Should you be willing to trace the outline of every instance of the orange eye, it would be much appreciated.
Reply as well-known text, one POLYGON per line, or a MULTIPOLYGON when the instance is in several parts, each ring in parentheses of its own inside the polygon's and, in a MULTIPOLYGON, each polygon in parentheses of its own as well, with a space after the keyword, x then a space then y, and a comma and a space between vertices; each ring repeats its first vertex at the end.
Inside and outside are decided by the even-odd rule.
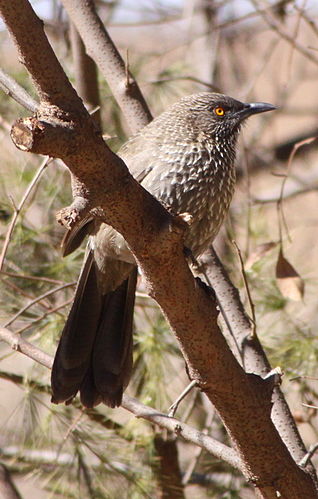
POLYGON ((214 112, 216 115, 221 117, 222 116, 225 114, 225 110, 221 107, 216 107, 214 110, 214 112))

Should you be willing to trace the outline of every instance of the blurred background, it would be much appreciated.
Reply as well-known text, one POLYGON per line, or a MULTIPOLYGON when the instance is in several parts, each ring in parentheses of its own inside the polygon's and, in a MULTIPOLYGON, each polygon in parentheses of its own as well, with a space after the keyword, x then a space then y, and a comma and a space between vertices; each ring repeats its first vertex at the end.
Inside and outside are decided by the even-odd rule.
MULTIPOLYGON (((237 163, 237 188, 229 216, 216 242, 217 250, 250 312, 234 240, 240 249, 255 310, 257 332, 273 367, 280 366, 284 373, 282 387, 307 447, 318 441, 316 409, 318 402, 317 360, 318 222, 318 121, 318 7, 315 1, 220 0, 100 1, 95 2, 100 16, 140 86, 154 117, 183 95, 204 91, 218 91, 244 101, 263 101, 278 105, 278 110, 250 120, 243 131, 237 163)), ((237 473, 204 451, 150 426, 121 408, 113 410, 101 406, 85 413, 78 407, 52 406, 48 392, 49 371, 0 343, 0 458, 11 473, 22 497, 46 497, 107 498, 181 497, 190 498, 253 498, 253 493, 237 473), (170 495, 165 495, 167 482, 171 484, 170 495)), ((0 238, 7 255, 1 272, 0 321, 53 356, 74 291, 74 285, 81 266, 84 248, 63 259, 59 249, 64 230, 56 224, 55 213, 71 201, 71 191, 68 170, 57 160, 42 169, 43 158, 18 151, 10 140, 10 128, 16 118, 30 114, 4 93, 0 91, 0 134, 1 166, 0 189, 0 238), (31 189, 8 237, 10 222, 31 184, 31 189)), ((183 361, 175 340, 155 303, 145 295, 141 286, 137 299, 134 378, 127 393, 165 413, 188 383, 183 361)), ((58 0, 30 2, 45 24, 46 32, 61 63, 75 87, 79 84, 75 71, 76 59, 67 16, 58 0)), ((178 418, 226 443, 228 439, 217 415, 201 393, 193 389, 178 409, 178 418)), ((129 128, 102 77, 98 75, 100 102, 99 114, 106 140, 115 152, 129 135, 129 128)), ((36 98, 32 84, 4 28, 0 25, 0 66, 36 98)))

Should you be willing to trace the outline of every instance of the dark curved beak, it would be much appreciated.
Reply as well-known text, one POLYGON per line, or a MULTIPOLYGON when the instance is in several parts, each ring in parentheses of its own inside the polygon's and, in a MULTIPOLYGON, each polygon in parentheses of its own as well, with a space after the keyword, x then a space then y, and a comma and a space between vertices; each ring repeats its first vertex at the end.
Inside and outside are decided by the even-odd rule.
POLYGON ((239 111, 238 113, 241 118, 241 119, 245 119, 252 115, 270 111, 277 109, 277 107, 271 104, 267 103, 259 102, 255 102, 257 103, 246 103, 243 109, 244 110, 239 111))

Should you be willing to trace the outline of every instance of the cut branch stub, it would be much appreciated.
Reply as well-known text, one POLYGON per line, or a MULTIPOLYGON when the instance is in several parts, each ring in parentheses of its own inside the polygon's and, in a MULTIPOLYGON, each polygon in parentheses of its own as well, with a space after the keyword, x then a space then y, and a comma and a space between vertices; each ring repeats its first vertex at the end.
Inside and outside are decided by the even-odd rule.
POLYGON ((63 208, 57 212, 56 217, 57 222, 69 230, 73 228, 81 219, 85 218, 85 215, 89 213, 90 204, 89 199, 81 197, 75 197, 71 205, 63 208))
POLYGON ((37 127, 37 118, 22 118, 15 121, 12 127, 10 135, 13 142, 17 148, 23 151, 32 152, 34 147, 35 137, 40 131, 40 127, 37 127))
POLYGON ((44 121, 42 121, 35 117, 29 117, 25 118, 21 118, 15 121, 12 127, 10 135, 12 140, 16 147, 22 151, 36 153, 44 155, 56 156, 52 154, 52 146, 58 139, 59 147, 62 145, 65 154, 69 153, 71 147, 74 147, 74 133, 70 127, 64 127, 62 134, 61 132, 60 125, 56 126, 44 121), (63 141, 60 140, 63 136, 63 141))
POLYGON ((96 128, 94 123, 86 111, 71 114, 52 106, 44 105, 36 117, 23 118, 16 121, 12 129, 11 136, 15 146, 21 150, 61 158, 72 172, 72 188, 74 201, 71 206, 62 210, 58 215, 58 221, 69 229, 89 214, 103 220, 124 235, 133 252, 145 255, 161 253, 158 260, 162 261, 165 252, 169 255, 176 243, 182 249, 183 234, 188 224, 167 212, 162 205, 149 194, 130 174, 123 160, 111 151, 96 128), (164 244, 164 250, 158 251, 158 241, 154 244, 155 234, 161 239, 167 238, 164 244), (136 241, 135 233, 144 235, 136 241))

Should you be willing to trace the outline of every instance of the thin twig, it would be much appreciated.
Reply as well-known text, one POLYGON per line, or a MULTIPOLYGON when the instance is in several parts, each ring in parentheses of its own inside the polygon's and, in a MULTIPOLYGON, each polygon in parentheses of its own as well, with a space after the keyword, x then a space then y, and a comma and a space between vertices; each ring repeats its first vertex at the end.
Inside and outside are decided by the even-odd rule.
POLYGON ((48 316, 57 312, 71 304, 73 301, 73 297, 61 304, 54 307, 50 309, 32 321, 32 322, 21 328, 16 331, 17 334, 21 334, 27 330, 31 328, 36 324, 40 322, 48 316))
POLYGON ((318 28, 316 24, 311 17, 308 16, 303 8, 297 6, 297 4, 294 4, 293 7, 295 10, 299 12, 302 18, 310 27, 316 36, 318 36, 318 28))
POLYGON ((75 285, 76 283, 77 282, 72 282, 70 283, 65 283, 55 288, 48 291, 37 297, 27 304, 22 308, 8 321, 3 325, 3 327, 7 327, 13 323, 19 316, 26 312, 29 308, 48 297, 57 292, 61 290, 75 285))
POLYGON ((317 381, 318 379, 316 376, 310 376, 304 375, 298 374, 300 375, 294 376, 294 377, 289 379, 290 382, 294 381, 298 381, 300 378, 301 380, 305 379, 317 381))
MULTIPOLYGON (((31 295, 21 288, 10 281, 6 279, 3 279, 4 284, 10 288, 16 291, 17 291, 17 293, 22 295, 31 300, 33 299, 32 295, 31 295)), ((57 307, 53 308, 52 309, 52 305, 49 300, 45 301, 39 301, 39 305, 47 311, 47 314, 57 312, 62 318, 63 314, 59 313, 57 307)), ((64 307, 60 307, 58 308, 62 308, 64 307)))
POLYGON ((278 223, 279 231, 279 236, 281 247, 283 242, 282 229, 284 226, 288 239, 290 239, 288 228, 283 208, 284 191, 287 180, 289 177, 292 164, 294 157, 300 147, 312 143, 317 137, 310 137, 294 144, 293 148, 290 154, 287 165, 286 173, 283 177, 279 198, 277 202, 278 223))
POLYGON ((0 88, 8 95, 25 108, 35 114, 39 106, 38 102, 31 97, 22 86, 19 85, 12 77, 7 74, 0 68, 0 88))
MULTIPOLYGON (((282 201, 305 194, 312 192, 316 192, 318 189, 318 185, 314 185, 312 186, 308 186, 301 189, 296 189, 288 193, 283 195, 282 201)), ((265 199, 257 198, 252 198, 252 202, 255 204, 265 204, 278 203, 280 199, 280 197, 274 197, 272 198, 263 198, 265 199)))
POLYGON ((284 192, 285 185, 290 173, 292 163, 295 155, 299 148, 303 146, 303 145, 307 145, 311 143, 315 140, 316 140, 316 137, 311 137, 303 140, 294 144, 293 148, 289 157, 287 165, 287 169, 286 173, 283 177, 283 180, 281 186, 279 202, 282 203, 284 192))
POLYGON ((203 397, 205 396, 203 392, 201 392, 198 390, 194 390, 190 396, 190 401, 184 412, 181 417, 181 421, 185 423, 187 422, 193 412, 194 408, 197 407, 197 400, 200 396, 203 397))
POLYGON ((68 426, 64 436, 62 438, 57 450, 57 456, 59 456, 60 455, 65 444, 69 438, 76 430, 77 426, 84 414, 83 409, 81 409, 79 413, 75 414, 75 416, 71 422, 69 426, 68 426))
POLYGON ((136 417, 140 417, 149 421, 154 424, 166 429, 171 432, 205 449, 213 455, 225 461, 233 467, 240 469, 240 461, 234 450, 221 443, 197 430, 178 420, 160 412, 150 407, 144 405, 135 399, 124 394, 122 406, 129 411, 133 413, 136 417))
MULTIPOLYGON (((295 51, 295 46, 291 44, 290 49, 290 53, 288 58, 287 67, 287 72, 289 81, 292 77, 293 71, 292 67, 293 59, 295 51)), ((301 20, 301 14, 299 11, 298 14, 292 36, 292 37, 295 41, 299 33, 299 29, 301 20)), ((307 0, 303 0, 303 5, 301 8, 302 10, 307 0)))
POLYGON ((256 321, 255 308, 251 295, 248 283, 244 266, 244 264, 239 246, 237 245, 236 241, 233 240, 232 242, 237 252, 240 264, 242 277, 243 277, 243 280, 246 292, 251 313, 251 319, 252 325, 251 336, 254 337, 256 336, 256 321))
MULTIPOLYGON (((134 398, 124 395, 122 406, 127 410, 135 415, 172 432, 190 442, 203 448, 216 457, 226 462, 235 468, 241 470, 242 466, 241 460, 234 450, 209 436, 203 434, 199 431, 180 421, 165 414, 159 412, 154 408, 144 405, 134 398)), ((5 328, 0 327, 0 338, 11 346, 15 350, 20 352, 44 366, 51 369, 53 364, 53 358, 18 335, 5 328)))
POLYGON ((316 452, 318 449, 318 443, 311 445, 306 455, 302 458, 300 462, 298 463, 300 467, 306 467, 309 461, 316 452))
MULTIPOLYGON (((34 299, 33 298, 33 296, 25 291, 25 290, 16 285, 9 280, 7 279, 2 279, 2 281, 4 284, 4 285, 8 287, 12 290, 17 294, 27 298, 30 300, 34 299)), ((51 308, 51 304, 50 304, 47 302, 39 302, 39 305, 46 309, 47 310, 51 308)))
POLYGON ((166 77, 155 79, 157 80, 152 80, 147 83, 155 85, 158 84, 168 82, 181 80, 190 81, 197 83, 206 87, 216 92, 220 92, 220 89, 215 84, 208 82, 205 81, 199 78, 189 75, 180 75, 176 76, 166 77))
POLYGON ((279 23, 275 20, 273 16, 270 15, 269 10, 271 8, 265 9, 259 8, 257 0, 251 0, 251 1, 255 8, 257 13, 258 13, 262 16, 264 20, 272 30, 276 32, 279 36, 290 44, 299 52, 312 62, 318 66, 318 61, 317 56, 313 55, 311 51, 306 49, 300 44, 291 36, 287 33, 284 30, 279 23))
POLYGON ((318 406, 310 404, 302 403, 302 406, 313 409, 318 410, 318 406))
POLYGON ((2 499, 22 499, 22 498, 19 492, 15 486, 10 473, 9 471, 3 463, 0 463, 0 495, 2 499))
POLYGON ((83 471, 84 481, 86 485, 88 493, 89 493, 89 497, 94 498, 95 496, 96 498, 94 489, 92 483, 92 478, 90 474, 90 465, 88 466, 85 461, 85 459, 79 448, 77 448, 76 451, 78 458, 79 468, 83 471))
POLYGON ((2 270, 5 258, 11 239, 13 231, 19 215, 24 205, 37 182, 48 165, 53 159, 46 156, 43 161, 29 185, 24 194, 20 202, 15 209, 13 216, 8 228, 0 258, 0 271, 2 270))
POLYGON ((196 385, 197 383, 194 379, 183 391, 178 397, 174 403, 169 407, 168 413, 169 417, 174 417, 175 414, 178 408, 180 403, 196 385))
POLYGON ((35 276, 22 274, 19 274, 12 272, 5 271, 1 270, 1 274, 11 277, 21 279, 25 279, 39 281, 50 283, 58 285, 66 283, 63 281, 54 279, 46 277, 35 276))
MULTIPOLYGON (((73 452, 65 452, 61 454, 54 450, 48 449, 27 449, 23 446, 11 445, 5 447, 1 447, 1 452, 4 457, 9 458, 14 458, 14 462, 19 462, 33 464, 33 468, 40 465, 48 465, 56 467, 63 467, 65 472, 65 467, 74 466, 75 458, 73 452)), ((119 473, 134 474, 134 470, 135 462, 130 465, 113 460, 108 462, 106 459, 101 459, 101 456, 90 447, 86 443, 79 435, 77 435, 78 439, 83 446, 89 448, 90 454, 87 458, 89 461, 89 467, 92 469, 100 468, 102 462, 105 466, 105 470, 119 473)), ((8 499, 1 495, 1 499, 8 499)))
MULTIPOLYGON (((265 70, 270 60, 274 53, 274 51, 280 40, 274 39, 269 44, 264 53, 259 58, 254 72, 253 70, 253 76, 248 78, 246 84, 245 88, 242 88, 241 95, 247 96, 251 93, 255 86, 257 82, 265 70)), ((264 125, 265 127, 266 120, 264 120, 264 125)))

